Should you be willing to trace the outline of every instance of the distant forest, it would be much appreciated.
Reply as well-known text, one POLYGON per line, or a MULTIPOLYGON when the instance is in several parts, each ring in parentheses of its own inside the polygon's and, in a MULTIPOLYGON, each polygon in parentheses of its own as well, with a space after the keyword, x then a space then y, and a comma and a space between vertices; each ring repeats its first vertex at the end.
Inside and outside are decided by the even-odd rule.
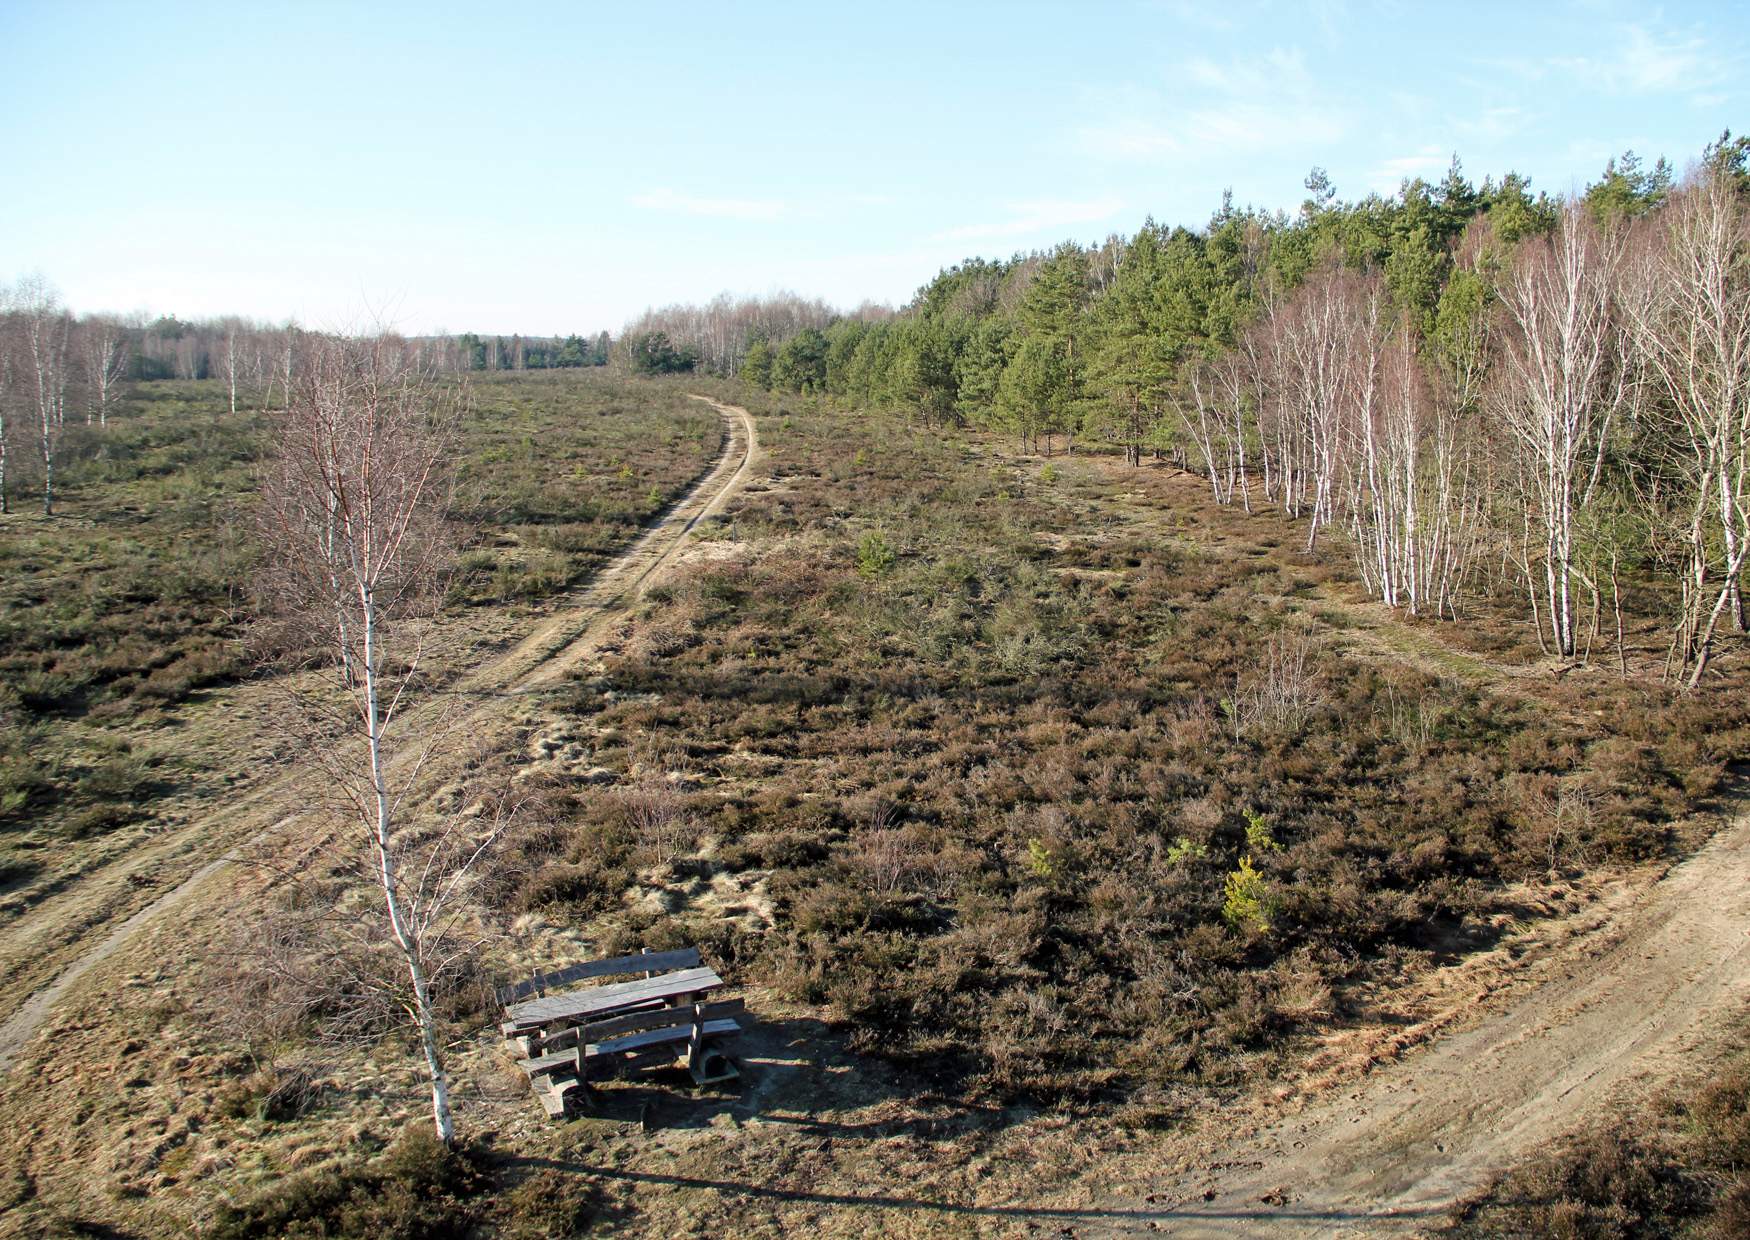
POLYGON ((1324 171, 1314 168, 1297 214, 1237 208, 1228 195, 1202 229, 1146 222, 1137 233, 941 270, 897 315, 835 313, 792 297, 652 311, 627 329, 628 348, 681 357, 760 388, 910 410, 926 424, 972 423, 1012 434, 1024 451, 1104 443, 1130 459, 1164 454, 1204 474, 1218 502, 1273 505, 1305 521, 1307 549, 1339 530, 1375 596, 1416 613, 1457 618, 1476 588, 1518 593, 1547 650, 1568 658, 1622 642, 1624 581, 1648 582, 1672 621, 1666 675, 1697 684, 1723 632, 1745 630, 1742 579, 1750 531, 1750 144, 1725 132, 1684 176, 1626 153, 1571 199, 1535 193, 1523 175, 1472 183, 1455 158, 1441 181, 1407 180, 1395 195, 1342 200, 1324 171))
MULTIPOLYGON (((255 380, 246 386, 264 388, 263 375, 272 370, 275 356, 282 355, 299 330, 295 325, 270 325, 233 317, 187 321, 164 315, 156 319, 119 323, 129 356, 128 377, 143 380, 228 378, 234 368, 245 371, 255 380)), ((431 364, 443 371, 515 371, 607 365, 611 350, 610 335, 605 330, 593 336, 484 336, 474 333, 413 338, 431 364)))

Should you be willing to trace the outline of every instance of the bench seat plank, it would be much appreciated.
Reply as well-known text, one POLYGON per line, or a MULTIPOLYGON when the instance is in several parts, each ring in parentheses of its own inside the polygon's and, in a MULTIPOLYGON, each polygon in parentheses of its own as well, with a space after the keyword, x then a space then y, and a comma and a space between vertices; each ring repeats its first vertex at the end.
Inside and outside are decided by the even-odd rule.
MULTIPOLYGON (((674 1025, 690 1026, 694 1019, 694 1005, 685 1004, 610 1016, 605 1019, 567 1027, 543 1036, 540 1049, 544 1052, 556 1051, 575 1046, 579 1040, 599 1042, 615 1035, 674 1025)), ((737 998, 704 1004, 703 1016, 706 1021, 741 1015, 745 1010, 744 1000, 737 998)), ((523 1057, 531 1057, 525 1047, 523 1057)))
MULTIPOLYGON (((588 1044, 585 1048, 586 1063, 589 1058, 641 1051, 671 1042, 685 1042, 690 1040, 693 1026, 690 1021, 682 1025, 643 1031, 598 1043, 588 1044)), ((532 1078, 572 1068, 576 1062, 575 1050, 557 1052, 519 1061, 518 1065, 532 1078)), ((731 1018, 706 1021, 704 1034, 707 1039, 714 1039, 741 1032, 739 1023, 731 1018)))

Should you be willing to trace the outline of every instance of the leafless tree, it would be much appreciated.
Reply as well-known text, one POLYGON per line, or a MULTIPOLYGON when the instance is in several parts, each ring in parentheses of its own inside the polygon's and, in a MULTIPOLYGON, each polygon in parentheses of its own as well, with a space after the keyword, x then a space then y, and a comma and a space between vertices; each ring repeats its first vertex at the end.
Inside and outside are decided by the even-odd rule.
POLYGON ((67 356, 72 319, 61 305, 57 293, 40 277, 34 276, 22 281, 16 293, 23 357, 40 432, 39 441, 43 473, 43 514, 53 515, 55 457, 64 423, 67 382, 67 356))
POLYGON ((1671 444, 1673 462, 1685 482, 1686 503, 1681 534, 1687 550, 1678 620, 1673 642, 1674 665, 1690 686, 1697 684, 1707 668, 1718 628, 1728 616, 1740 631, 1746 626, 1741 581, 1750 545, 1750 215, 1739 193, 1719 175, 1705 170, 1675 194, 1669 204, 1646 224, 1628 264, 1624 299, 1637 348, 1662 399, 1648 408, 1668 423, 1655 441, 1671 444))
POLYGON ((110 316, 87 315, 79 325, 79 354, 83 368, 87 402, 87 424, 107 425, 107 414, 121 393, 128 366, 126 338, 122 325, 110 316))
POLYGON ((1278 296, 1267 290, 1265 310, 1246 345, 1250 370, 1259 393, 1259 430, 1271 462, 1266 464, 1266 489, 1289 516, 1309 516, 1308 549, 1315 547, 1319 531, 1334 518, 1345 444, 1344 420, 1356 377, 1348 350, 1354 335, 1354 323, 1366 297, 1366 281, 1333 262, 1312 274, 1292 295, 1278 296))
POLYGON ((175 341, 173 347, 175 374, 177 378, 188 380, 202 377, 202 370, 206 355, 200 340, 195 335, 189 335, 175 341))
POLYGON ((1528 520, 1535 531, 1535 552, 1528 541, 1524 570, 1534 621, 1545 626, 1554 651, 1569 658, 1577 652, 1579 560, 1576 543, 1581 518, 1598 491, 1614 426, 1633 396, 1632 368, 1613 290, 1622 253, 1622 234, 1599 229, 1581 203, 1565 203, 1553 235, 1525 240, 1500 289, 1504 326, 1500 368, 1489 405, 1513 450, 1528 520), (1540 592, 1546 615, 1538 619, 1540 592))
POLYGON ((1483 500, 1476 480, 1478 442, 1452 393, 1440 391, 1424 365, 1413 326, 1401 318, 1389 320, 1383 313, 1383 288, 1376 286, 1371 311, 1356 324, 1357 336, 1350 352, 1357 373, 1375 377, 1356 384, 1350 410, 1352 447, 1347 454, 1347 503, 1362 580, 1385 602, 1413 613, 1452 614, 1478 540, 1483 500))
MULTIPOLYGON (((724 293, 704 305, 682 304, 649 309, 623 329, 626 340, 651 331, 663 331, 675 345, 689 344, 696 350, 701 368, 728 376, 737 373, 749 341, 758 337, 776 345, 809 328, 823 330, 842 315, 822 301, 805 299, 793 293, 779 292, 765 297, 736 299, 724 293)), ((866 303, 850 316, 870 320, 891 316, 891 310, 866 303)))
POLYGON ((1362 579, 1389 604, 1396 605, 1409 586, 1404 544, 1407 525, 1414 525, 1413 488, 1405 485, 1405 475, 1414 476, 1417 441, 1413 428, 1414 375, 1399 372, 1396 383, 1388 383, 1385 371, 1393 350, 1387 335, 1393 334, 1383 283, 1374 276, 1359 291, 1345 322, 1347 337, 1341 349, 1346 363, 1339 458, 1344 477, 1343 495, 1362 579))
POLYGON ((241 324, 233 318, 225 321, 221 355, 222 371, 228 385, 230 411, 234 416, 237 411, 238 384, 240 373, 245 369, 246 361, 240 354, 239 336, 241 324))
POLYGON ((355 829, 349 835, 379 888, 388 949, 401 964, 401 1003, 420 1037, 437 1132, 447 1142, 455 1133, 432 988, 437 975, 453 961, 446 948, 469 872, 503 824, 461 818, 422 836, 406 800, 433 752, 437 734, 403 734, 404 707, 422 671, 419 620, 435 606, 450 551, 444 532, 458 405, 456 393, 413 364, 400 339, 306 335, 301 375, 295 381, 263 486, 263 527, 270 570, 266 589, 296 636, 338 673, 339 684, 306 699, 312 713, 333 702, 346 739, 338 748, 311 746, 355 829))
POLYGON ((0 514, 10 513, 7 471, 8 464, 9 430, 7 418, 14 381, 14 339, 16 323, 13 311, 14 294, 10 287, 0 284, 0 514))
MULTIPOLYGON (((1229 351, 1213 358, 1196 357, 1186 367, 1181 393, 1170 403, 1181 425, 1202 456, 1216 502, 1231 504, 1237 494, 1250 512, 1250 498, 1247 470, 1248 407, 1251 394, 1243 352, 1229 351)), ((1130 463, 1139 463, 1140 447, 1130 463)))
POLYGON ((276 341, 276 353, 286 408, 290 407, 296 356, 299 340, 303 333, 294 321, 288 323, 276 341))

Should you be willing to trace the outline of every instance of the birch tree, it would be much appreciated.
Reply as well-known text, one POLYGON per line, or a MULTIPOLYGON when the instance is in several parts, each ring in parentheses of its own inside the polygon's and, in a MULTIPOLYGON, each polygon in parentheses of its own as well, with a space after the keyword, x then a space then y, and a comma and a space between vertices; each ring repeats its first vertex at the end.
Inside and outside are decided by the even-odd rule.
POLYGON ((468 871, 494 837, 494 828, 471 836, 453 820, 433 837, 412 820, 407 796, 432 754, 436 734, 418 735, 403 727, 405 705, 422 669, 418 621, 434 607, 450 550, 444 531, 458 402, 390 336, 361 339, 305 335, 300 349, 302 371, 293 385, 263 485, 263 527, 270 569, 267 590, 292 629, 337 676, 311 701, 338 701, 343 740, 338 748, 314 750, 349 821, 360 869, 369 871, 379 892, 383 949, 399 964, 399 1003, 418 1035, 437 1134, 447 1143, 455 1130, 432 987, 453 960, 448 944, 468 871))
POLYGON ((10 405, 14 371, 14 339, 15 317, 12 312, 13 294, 9 287, 0 284, 0 514, 7 514, 11 511, 7 476, 9 440, 7 416, 10 405))
POLYGON ((64 423, 67 380, 67 358, 71 320, 51 287, 35 276, 21 284, 17 297, 23 359, 33 403, 43 474, 43 509, 45 516, 53 516, 55 457, 64 423))
POLYGON ((1289 297, 1269 301, 1253 351, 1262 376, 1261 432, 1276 459, 1274 484, 1280 488, 1282 509, 1290 516, 1308 515, 1307 550, 1314 549, 1320 530, 1334 518, 1342 462, 1348 401, 1352 398, 1353 361, 1347 349, 1354 343, 1353 324, 1365 294, 1362 278, 1332 263, 1317 271, 1289 297))
POLYGON ((1249 386, 1243 356, 1235 350, 1212 357, 1195 357, 1186 367, 1181 393, 1170 403, 1182 428, 1196 447, 1205 464, 1215 501, 1231 505, 1237 493, 1250 512, 1250 497, 1247 476, 1246 445, 1249 386))
POLYGON ((299 339, 303 332, 294 321, 290 321, 276 343, 277 366, 283 386, 283 392, 286 409, 290 407, 295 369, 295 362, 299 339))
POLYGON ((1529 525, 1524 571, 1533 618, 1558 654, 1572 658, 1577 648, 1579 565, 1576 541, 1582 517, 1599 489, 1614 424, 1632 396, 1631 366, 1613 292, 1623 249, 1621 231, 1602 231, 1580 203, 1565 203, 1552 235, 1525 239, 1499 290, 1504 326, 1498 382, 1492 386, 1491 410, 1513 452, 1529 525))
POLYGON ((1364 582, 1387 604, 1406 608, 1412 614, 1456 615, 1456 602, 1478 541, 1482 512, 1476 465, 1478 444, 1460 404, 1431 380, 1413 324, 1400 316, 1386 332, 1377 317, 1363 321, 1368 333, 1353 350, 1357 362, 1365 361, 1378 377, 1353 406, 1357 425, 1351 506, 1358 562, 1364 582))
POLYGON ((228 385, 230 413, 235 416, 237 410, 238 378, 244 362, 239 356, 238 347, 239 324, 236 318, 226 320, 223 342, 223 371, 228 385))
POLYGON ((79 326, 79 353, 85 380, 87 402, 86 425, 107 426, 107 414, 121 392, 128 365, 128 358, 125 335, 120 324, 105 315, 86 316, 79 326))
POLYGON ((1662 400, 1651 407, 1667 422, 1660 440, 1671 445, 1671 459, 1684 483, 1683 542, 1687 550, 1672 650, 1674 665, 1689 686, 1695 686, 1706 671, 1721 622, 1746 627, 1741 582, 1750 545, 1750 218, 1741 195, 1723 176, 1710 169, 1679 191, 1665 208, 1648 221, 1629 267, 1624 298, 1637 349, 1662 400))

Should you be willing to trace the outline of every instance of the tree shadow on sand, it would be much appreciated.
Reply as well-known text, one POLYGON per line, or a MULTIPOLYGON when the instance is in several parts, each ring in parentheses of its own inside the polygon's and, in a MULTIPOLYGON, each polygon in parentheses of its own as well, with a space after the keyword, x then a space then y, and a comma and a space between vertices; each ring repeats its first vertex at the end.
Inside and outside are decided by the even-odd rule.
MULTIPOLYGON (((842 1033, 814 1018, 751 1021, 736 1049, 740 1080, 698 1088, 684 1070, 664 1070, 601 1086, 572 1122, 580 1135, 609 1128, 623 1134, 711 1129, 735 1130, 767 1127, 838 1148, 903 1139, 941 1148, 938 1158, 952 1157, 949 1145, 972 1130, 994 1133, 1035 1117, 1034 1109, 977 1104, 933 1092, 917 1073, 849 1051, 842 1033)), ((975 1204, 930 1196, 933 1190, 860 1192, 795 1186, 793 1174, 773 1173, 778 1182, 636 1169, 582 1156, 590 1144, 559 1139, 553 1155, 506 1155, 501 1165, 509 1181, 544 1172, 583 1177, 594 1189, 619 1184, 633 1194, 621 1218, 636 1216, 638 1190, 714 1193, 726 1207, 761 1201, 877 1213, 871 1217, 898 1212, 954 1218, 1002 1220, 1047 1234, 1078 1235, 1080 1224, 1101 1235, 1162 1228, 1202 1236, 1247 1236, 1262 1223, 1319 1230, 1364 1217, 1358 1213, 1297 1211, 1290 1200, 1227 1210, 1203 1200, 1138 1202, 1132 1206, 1048 1207, 1019 1204, 975 1204)))

